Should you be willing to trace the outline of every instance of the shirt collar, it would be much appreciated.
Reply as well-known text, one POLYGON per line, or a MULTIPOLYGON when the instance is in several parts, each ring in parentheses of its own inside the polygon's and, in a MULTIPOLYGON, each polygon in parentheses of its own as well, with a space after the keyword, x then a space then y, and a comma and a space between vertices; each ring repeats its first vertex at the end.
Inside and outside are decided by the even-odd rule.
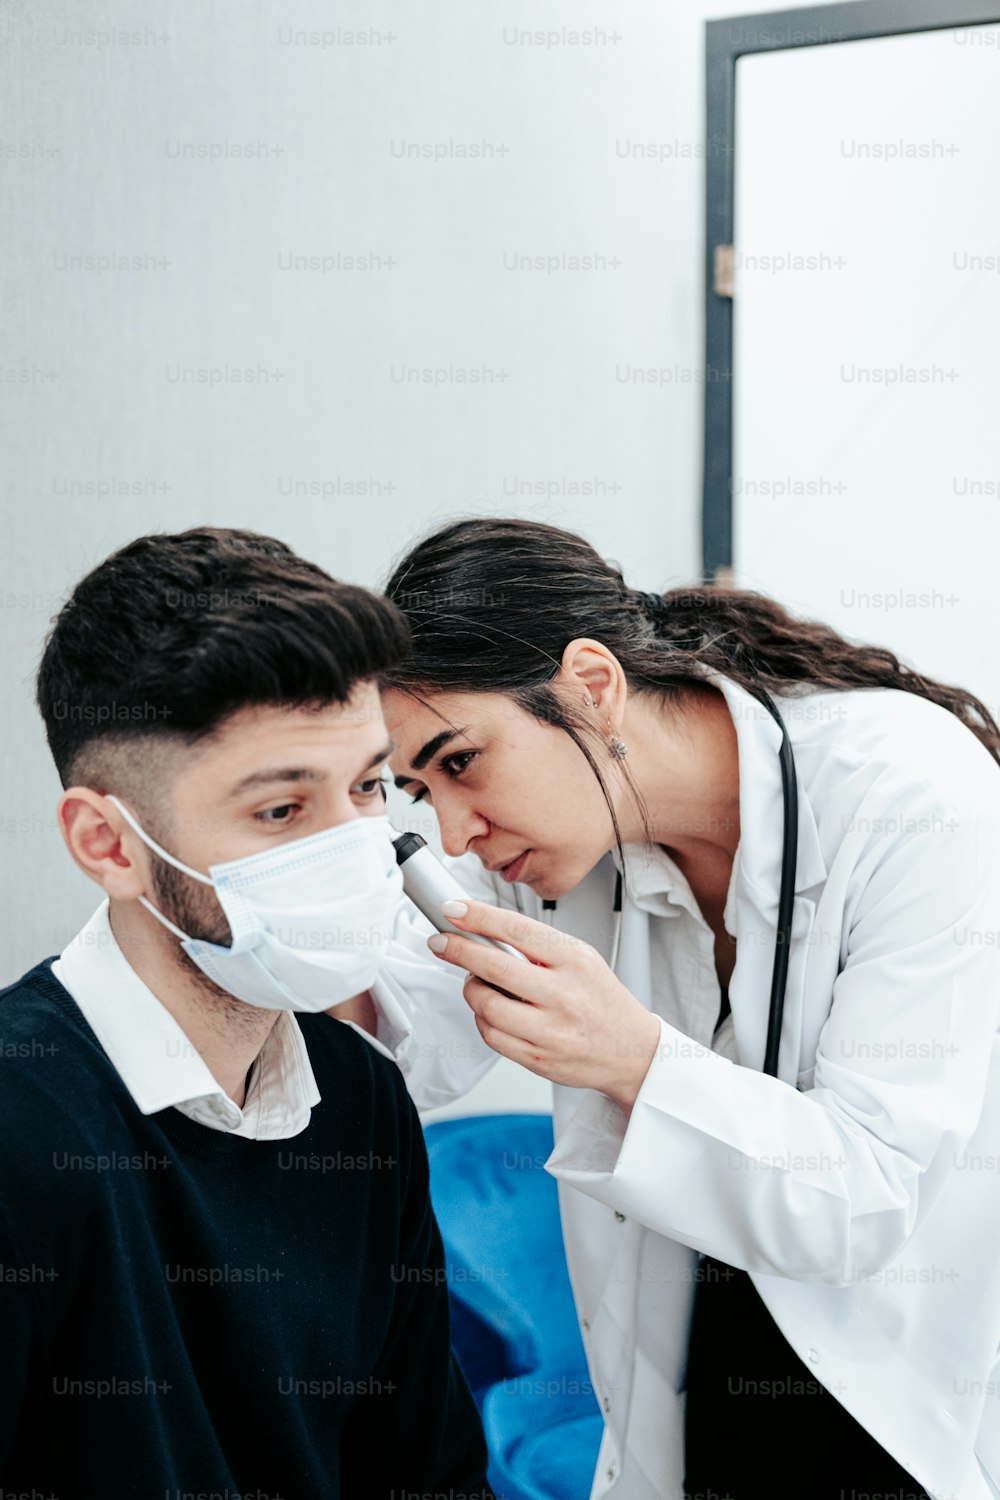
MULTIPOLYGON (((738 683, 714 669, 703 669, 703 676, 724 695, 737 735, 739 775, 740 834, 729 891, 731 899, 738 883, 750 885, 761 908, 777 910, 783 847, 783 788, 779 751, 782 740, 781 729, 767 708, 738 683)), ((638 842, 623 844, 629 893, 634 902, 662 914, 676 915, 677 907, 659 899, 674 891, 674 902, 684 906, 693 901, 687 881, 670 855, 659 847, 638 842)), ((804 788, 802 768, 796 764, 798 822, 795 891, 799 893, 825 881, 828 873, 813 812, 804 788)), ((791 700, 773 696, 794 751, 798 727, 806 721, 803 715, 788 712, 791 700)), ((622 862, 616 848, 611 855, 616 868, 621 872, 622 862)), ((725 918, 728 927, 732 913, 731 900, 727 898, 725 918)))
POLYGON ((53 966, 53 974, 75 1000, 143 1115, 149 1115, 174 1105, 200 1123, 253 1138, 283 1138, 299 1134, 309 1122, 311 1107, 321 1100, 302 1033, 292 1012, 281 1011, 254 1064, 242 1111, 225 1092, 174 1017, 135 972, 117 944, 109 919, 109 903, 106 898, 79 934, 69 943, 53 966))

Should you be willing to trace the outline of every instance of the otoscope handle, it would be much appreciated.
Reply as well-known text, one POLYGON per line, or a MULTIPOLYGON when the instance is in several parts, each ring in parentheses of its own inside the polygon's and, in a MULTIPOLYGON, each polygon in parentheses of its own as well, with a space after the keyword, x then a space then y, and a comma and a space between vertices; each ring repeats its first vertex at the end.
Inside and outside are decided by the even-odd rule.
POLYGON ((422 837, 414 833, 404 833, 393 839, 397 862, 401 868, 405 893, 421 912, 440 932, 457 933, 476 942, 495 947, 523 962, 529 962, 522 953, 504 942, 456 927, 443 914, 441 908, 445 900, 468 900, 467 893, 422 837))

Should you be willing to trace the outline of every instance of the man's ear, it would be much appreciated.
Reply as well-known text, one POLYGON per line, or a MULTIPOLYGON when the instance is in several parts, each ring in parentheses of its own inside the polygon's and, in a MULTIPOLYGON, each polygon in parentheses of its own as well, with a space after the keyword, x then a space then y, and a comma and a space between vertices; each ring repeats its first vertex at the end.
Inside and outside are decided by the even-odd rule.
POLYGON ((63 837, 71 856, 82 871, 104 889, 108 896, 120 900, 133 900, 146 892, 149 886, 148 862, 141 842, 109 799, 87 787, 75 786, 65 791, 58 805, 57 816, 63 837))
POLYGON ((620 733, 628 692, 625 674, 618 659, 603 643, 591 638, 576 638, 568 643, 563 653, 560 671, 555 681, 572 700, 581 699, 585 709, 595 714, 602 732, 620 733))

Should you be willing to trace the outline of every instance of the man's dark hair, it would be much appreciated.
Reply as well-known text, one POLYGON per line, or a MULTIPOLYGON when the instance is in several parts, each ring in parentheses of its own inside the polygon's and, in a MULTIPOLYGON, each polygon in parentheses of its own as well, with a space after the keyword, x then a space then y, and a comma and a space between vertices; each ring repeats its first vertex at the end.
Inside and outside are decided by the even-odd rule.
POLYGON ((45 646, 37 678, 37 701, 63 787, 78 783, 126 794, 128 786, 105 786, 109 769, 132 768, 128 781, 136 786, 137 760, 148 768, 169 745, 187 747, 211 736, 231 713, 256 705, 306 706, 347 702, 357 683, 380 676, 402 660, 409 648, 409 629, 401 612, 386 599, 362 587, 339 582, 273 537, 241 529, 199 528, 180 533, 144 535, 118 550, 82 579, 56 617, 45 646))

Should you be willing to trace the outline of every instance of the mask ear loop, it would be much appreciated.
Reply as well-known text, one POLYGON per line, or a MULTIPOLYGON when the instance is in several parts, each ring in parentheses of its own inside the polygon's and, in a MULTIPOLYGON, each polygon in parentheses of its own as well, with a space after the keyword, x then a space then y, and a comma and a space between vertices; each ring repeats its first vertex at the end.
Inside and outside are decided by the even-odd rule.
MULTIPOLYGON (((208 877, 188 866, 167 852, 140 827, 132 815, 114 794, 107 794, 108 798, 118 809, 142 841, 168 863, 195 879, 210 886, 214 886, 214 882, 208 877)), ((140 895, 137 899, 156 919, 182 941, 189 941, 188 934, 174 924, 144 896, 140 895)))
POLYGON ((211 878, 192 868, 169 853, 145 832, 115 794, 107 794, 107 800, 113 802, 143 842, 167 862, 184 873, 206 885, 213 886, 214 882, 211 878))
POLYGON ((151 904, 145 896, 139 896, 137 900, 163 925, 182 941, 189 941, 189 935, 170 921, 167 917, 151 904))

